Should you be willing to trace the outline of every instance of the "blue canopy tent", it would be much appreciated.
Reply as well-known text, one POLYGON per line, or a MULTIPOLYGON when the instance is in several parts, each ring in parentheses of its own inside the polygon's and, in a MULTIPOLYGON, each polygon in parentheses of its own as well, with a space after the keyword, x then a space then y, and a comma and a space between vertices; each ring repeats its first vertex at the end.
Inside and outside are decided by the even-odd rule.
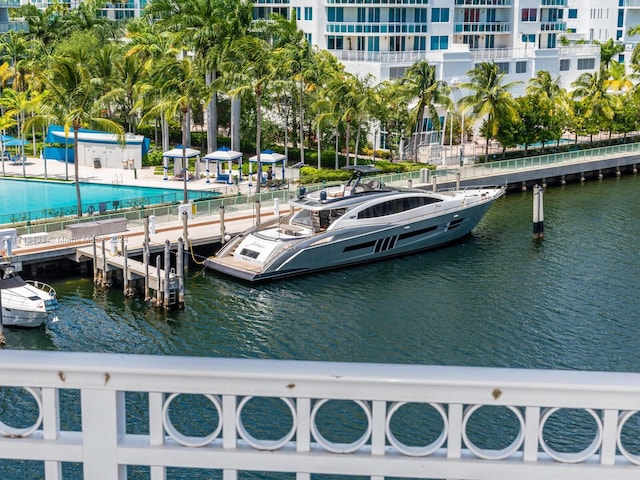
MULTIPOLYGON (((260 161, 261 165, 268 164, 274 166, 281 162, 282 178, 283 180, 285 177, 285 169, 287 157, 285 155, 275 152, 271 150, 263 150, 260 154, 260 161)), ((250 164, 249 174, 251 177, 252 171, 252 163, 257 163, 258 156, 256 155, 249 158, 250 164)), ((262 182, 266 179, 263 177, 261 181, 262 182)))
POLYGON ((231 150, 227 147, 222 147, 215 151, 211 152, 204 156, 206 163, 206 172, 207 174, 206 183, 210 183, 209 174, 209 161, 211 160, 216 161, 216 181, 221 182, 225 182, 229 184, 233 183, 232 174, 232 162, 235 160, 239 160, 238 177, 239 181, 242 181, 242 154, 243 153, 231 150), (226 162, 228 162, 228 174, 221 173, 220 164, 226 162))

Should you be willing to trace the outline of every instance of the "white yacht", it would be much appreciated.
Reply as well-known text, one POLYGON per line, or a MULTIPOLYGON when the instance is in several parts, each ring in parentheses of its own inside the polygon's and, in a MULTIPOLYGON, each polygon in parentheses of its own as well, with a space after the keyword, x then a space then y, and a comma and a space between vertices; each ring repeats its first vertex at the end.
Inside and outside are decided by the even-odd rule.
POLYGON ((2 262, 0 266, 1 277, 0 282, 0 293, 2 324, 7 326, 28 327, 40 327, 50 316, 55 317, 55 311, 58 307, 56 292, 50 285, 37 281, 25 280, 15 273, 14 267, 10 263, 2 262))
POLYGON ((371 166, 352 166, 353 174, 348 184, 330 187, 308 194, 301 191, 298 197, 289 200, 293 213, 256 226, 237 236, 224 245, 216 255, 205 260, 205 266, 228 275, 250 281, 274 279, 383 259, 428 249, 452 242, 468 234, 475 227, 494 201, 505 193, 507 186, 470 188, 438 192, 386 186, 375 180, 366 180, 365 175, 379 171, 371 166))

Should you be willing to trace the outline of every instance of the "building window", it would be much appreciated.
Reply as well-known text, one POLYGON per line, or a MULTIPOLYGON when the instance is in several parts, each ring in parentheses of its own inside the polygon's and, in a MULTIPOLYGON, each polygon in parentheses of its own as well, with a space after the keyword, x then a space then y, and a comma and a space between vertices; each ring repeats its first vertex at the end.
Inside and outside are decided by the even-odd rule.
POLYGON ((311 21, 313 20, 312 15, 312 7, 304 7, 304 20, 307 21, 311 21))
POLYGON ((522 42, 525 43, 535 43, 536 39, 536 35, 534 34, 523 34, 522 37, 522 42))
POLYGON ((343 8, 341 7, 329 7, 328 10, 328 21, 331 22, 342 22, 343 20, 343 8))
POLYGON ((516 62, 516 73, 522 74, 527 72, 527 62, 525 61, 518 61, 520 62, 516 62))
POLYGON ((305 33, 305 37, 309 45, 313 45, 312 40, 312 34, 310 33, 305 33))
POLYGON ((426 49, 426 37, 421 36, 417 36, 415 37, 414 38, 414 48, 412 48, 416 51, 425 51, 426 49))
POLYGON ((433 50, 447 50, 448 48, 448 36, 432 36, 431 38, 430 49, 433 50))
POLYGON ((509 63, 505 62, 496 62, 496 65, 500 73, 509 74, 509 63))
POLYGON ((301 7, 294 7, 295 14, 296 16, 296 20, 300 20, 301 18, 301 7))
POLYGON ((415 23, 426 23, 427 21, 427 9, 421 8, 416 8, 414 12, 414 19, 415 23))
POLYGON ((561 59, 560 61, 559 70, 562 71, 569 71, 570 69, 570 59, 561 59))
POLYGON ((328 49, 331 50, 343 50, 343 37, 341 36, 329 36, 328 39, 328 49))
POLYGON ((578 10, 576 9, 569 9, 568 12, 568 18, 571 19, 577 19, 578 17, 578 10))
POLYGON ((358 7, 357 10, 357 22, 360 23, 365 23, 366 21, 366 9, 363 7, 358 7))
POLYGON ((595 59, 593 58, 586 58, 582 59, 578 59, 577 68, 579 70, 593 70, 595 67, 595 59))
POLYGON ((431 21, 435 23, 445 23, 449 22, 449 8, 432 8, 432 14, 431 21))
POLYGON ((523 8, 522 11, 522 15, 521 20, 524 22, 536 22, 537 20, 537 9, 523 8))
POLYGON ((619 54, 618 57, 618 63, 620 64, 624 64, 625 60, 625 58, 624 54, 619 54))
POLYGON ((379 23, 380 21, 380 8, 370 8, 368 14, 368 21, 371 23, 379 23))

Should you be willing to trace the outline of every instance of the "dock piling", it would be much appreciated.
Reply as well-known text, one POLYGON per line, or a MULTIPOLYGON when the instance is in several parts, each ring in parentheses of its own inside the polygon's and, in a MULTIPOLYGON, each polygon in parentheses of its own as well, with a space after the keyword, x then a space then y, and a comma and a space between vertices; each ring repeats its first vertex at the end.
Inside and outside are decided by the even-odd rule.
POLYGON ((260 200, 256 200, 254 206, 255 204, 255 219, 256 225, 260 225, 261 221, 261 207, 260 200))
POLYGON ((540 187, 536 184, 533 188, 533 236, 534 240, 540 240, 544 238, 544 224, 543 201, 543 195, 544 189, 540 187))
POLYGON ((184 264, 183 260, 184 246, 184 242, 182 238, 179 238, 178 241, 177 266, 176 268, 178 277, 178 305, 181 309, 184 305, 184 264))
POLYGON ((162 306, 162 294, 161 283, 162 279, 161 274, 161 256, 157 254, 156 259, 156 265, 157 283, 158 281, 156 292, 156 301, 155 303, 157 307, 162 306))
POLYGON ((168 309, 170 304, 170 241, 166 239, 164 247, 164 286, 163 290, 164 294, 164 300, 163 305, 165 309, 168 309))
POLYGON ((220 231, 221 243, 225 244, 225 208, 222 204, 219 208, 220 227, 220 231))

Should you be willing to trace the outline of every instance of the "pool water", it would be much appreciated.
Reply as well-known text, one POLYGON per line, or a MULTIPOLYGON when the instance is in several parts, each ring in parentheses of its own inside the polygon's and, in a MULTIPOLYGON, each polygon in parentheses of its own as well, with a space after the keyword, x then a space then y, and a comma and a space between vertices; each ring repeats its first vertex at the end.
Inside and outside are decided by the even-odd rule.
MULTIPOLYGON (((76 214, 76 192, 74 184, 57 182, 7 179, 0 179, 0 224, 76 214)), ((122 208, 163 203, 178 202, 183 200, 184 194, 183 189, 142 187, 133 186, 89 183, 80 183, 83 212, 115 210, 122 208)), ((213 198, 220 193, 211 191, 188 191, 189 199, 213 198)))

